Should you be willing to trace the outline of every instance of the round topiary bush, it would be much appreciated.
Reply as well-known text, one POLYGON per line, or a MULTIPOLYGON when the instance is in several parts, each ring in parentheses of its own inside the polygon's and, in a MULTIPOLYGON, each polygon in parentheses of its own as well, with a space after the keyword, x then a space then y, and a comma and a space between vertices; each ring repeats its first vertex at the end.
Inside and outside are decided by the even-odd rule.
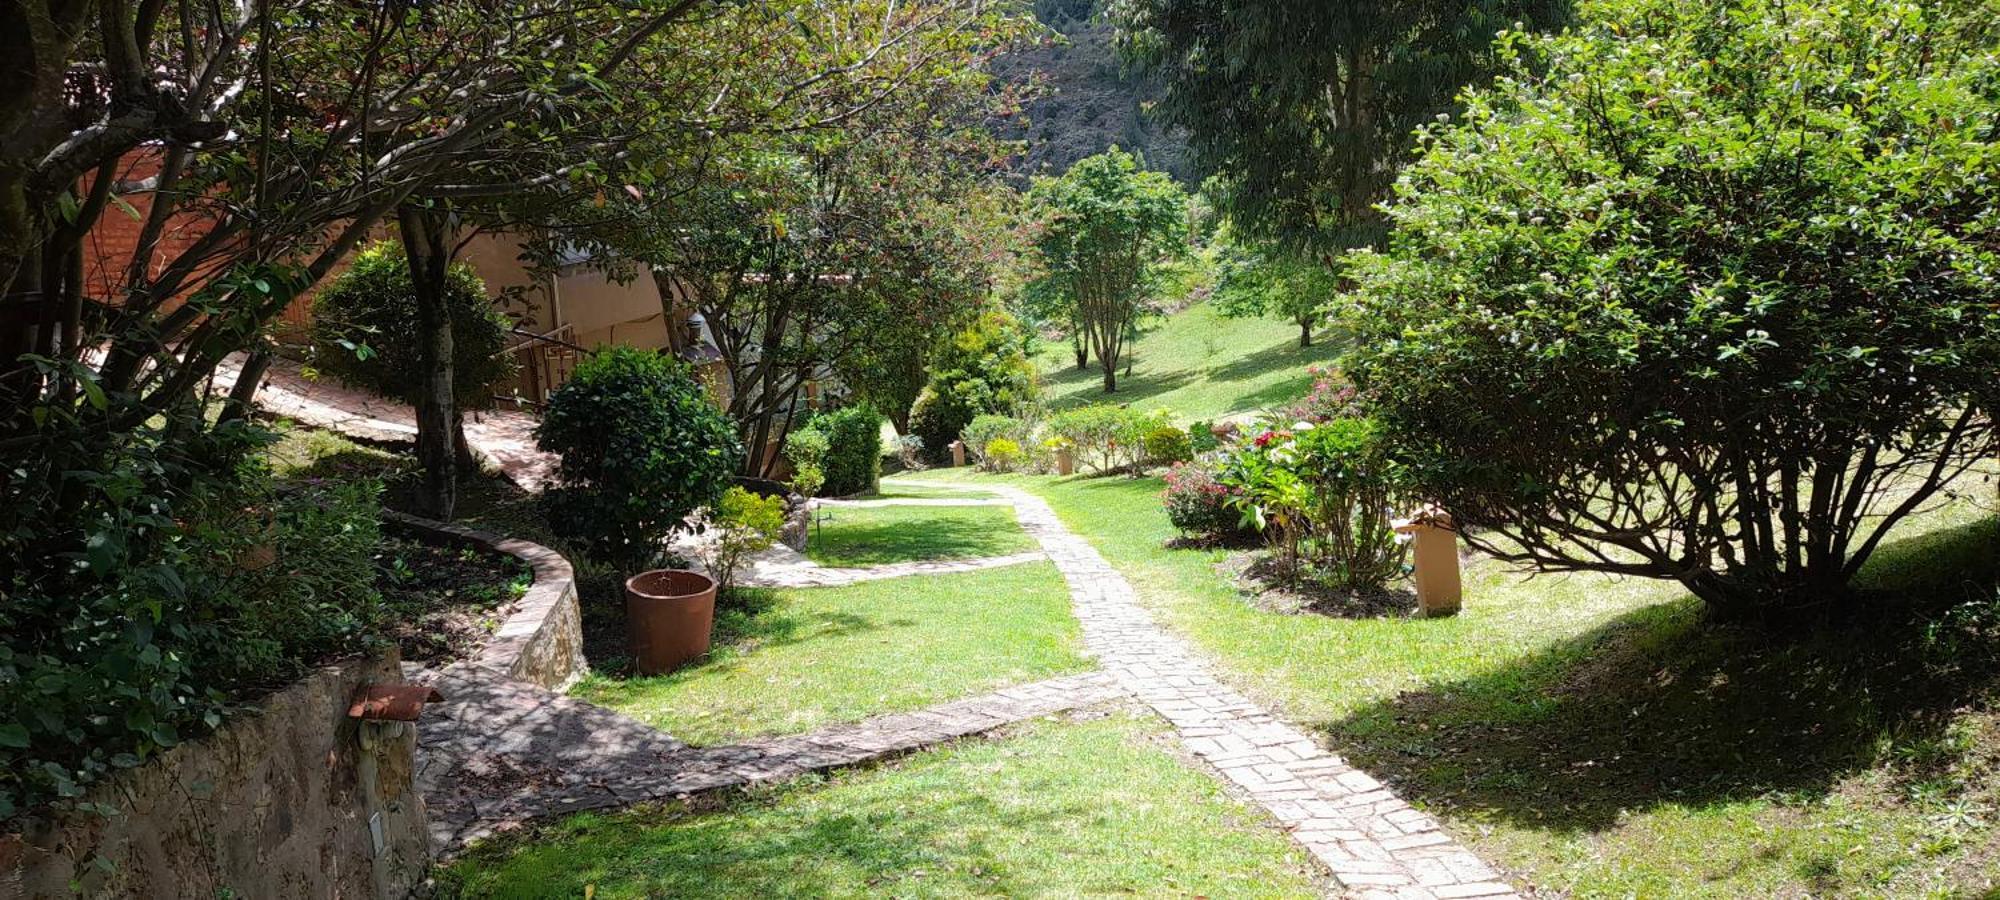
MULTIPOLYGON (((417 336, 411 325, 418 317, 406 259, 399 245, 385 240, 358 254, 354 264, 314 300, 312 329, 314 365, 346 382, 372 390, 384 396, 415 403, 423 382, 417 336)), ((452 325, 454 402, 461 409, 484 408, 492 403, 494 388, 514 375, 513 356, 504 352, 513 323, 489 298, 484 283, 463 263, 450 266, 446 280, 446 299, 452 325)))
POLYGON ((586 359, 563 387, 552 395, 536 436, 540 450, 560 455, 556 485, 543 494, 552 527, 561 536, 578 542, 592 555, 622 567, 641 566, 658 553, 665 538, 695 510, 715 503, 742 462, 743 450, 733 427, 685 365, 660 354, 628 347, 610 347, 586 359))

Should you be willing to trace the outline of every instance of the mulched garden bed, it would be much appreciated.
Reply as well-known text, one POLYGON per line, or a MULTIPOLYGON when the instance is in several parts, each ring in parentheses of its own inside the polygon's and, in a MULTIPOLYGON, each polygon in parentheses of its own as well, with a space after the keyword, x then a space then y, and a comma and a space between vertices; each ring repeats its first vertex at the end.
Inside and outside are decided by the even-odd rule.
POLYGON ((1304 576, 1296 585, 1284 585, 1281 561, 1267 551, 1233 552, 1217 565, 1218 572, 1231 579, 1254 607, 1264 611, 1285 614, 1308 614, 1353 619, 1409 616, 1417 609, 1415 592, 1402 582, 1372 590, 1355 590, 1331 587, 1304 576))
POLYGON ((437 545, 394 534, 385 534, 377 550, 377 586, 392 614, 391 635, 397 640, 404 661, 443 665, 469 657, 499 625, 508 610, 534 581, 531 567, 516 558, 470 547, 437 545))

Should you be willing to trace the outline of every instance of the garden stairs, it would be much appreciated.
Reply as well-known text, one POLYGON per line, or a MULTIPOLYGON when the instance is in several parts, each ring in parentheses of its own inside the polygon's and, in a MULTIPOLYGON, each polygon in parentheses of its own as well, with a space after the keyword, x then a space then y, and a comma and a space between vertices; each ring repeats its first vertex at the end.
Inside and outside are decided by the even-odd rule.
MULTIPOLYGON (((1027 719, 1133 697, 1170 722, 1183 746, 1233 788, 1266 811, 1335 876, 1338 895, 1401 900, 1515 896, 1504 878, 1442 830, 1437 821, 1250 699, 1221 683, 1190 647, 1157 624, 1126 580, 1089 543, 1068 530, 1043 499, 1015 487, 980 486, 999 499, 948 498, 859 501, 871 505, 1009 504, 1042 552, 956 564, 978 568, 1048 558, 1065 577, 1087 648, 1103 665, 1099 671, 1023 685, 910 713, 890 714, 797 736, 696 749, 622 715, 467 664, 429 674, 448 699, 421 726, 420 772, 439 852, 449 855, 474 839, 517 823, 575 811, 666 799, 878 760, 1027 719)), ((281 361, 257 401, 270 411, 368 440, 408 440, 415 432, 407 408, 306 379, 281 361)), ((545 482, 551 461, 531 448, 532 417, 496 412, 467 427, 469 441, 518 483, 532 490, 545 482)), ((758 584, 807 586, 939 573, 940 563, 908 564, 873 570, 821 569, 800 558, 761 559, 758 584)), ((965 490, 963 485, 903 482, 930 489, 965 490)))

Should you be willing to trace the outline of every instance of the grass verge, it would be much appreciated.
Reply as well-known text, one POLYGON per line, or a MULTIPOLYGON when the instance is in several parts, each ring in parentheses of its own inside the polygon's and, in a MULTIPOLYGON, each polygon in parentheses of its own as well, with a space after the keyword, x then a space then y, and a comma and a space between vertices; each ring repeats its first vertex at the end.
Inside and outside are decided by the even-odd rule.
POLYGON ((494 897, 600 897, 1146 896, 1305 897, 1317 895, 1306 862, 1281 832, 1223 792, 1216 781, 1174 756, 1157 720, 1120 713, 1090 721, 1047 720, 1026 724, 995 740, 966 742, 921 753, 889 766, 800 782, 739 799, 709 813, 674 807, 579 815, 524 838, 482 846, 444 872, 445 896, 494 897))
POLYGON ((1037 563, 960 574, 879 580, 840 588, 751 590, 719 607, 714 652, 702 663, 662 676, 618 678, 600 672, 589 677, 573 691, 582 699, 618 710, 696 745, 727 743, 755 736, 796 733, 883 713, 907 711, 996 689, 1087 669, 1063 580, 1051 564, 1037 563))
POLYGON ((904 562, 961 559, 1007 555, 1033 550, 1035 542, 1020 528, 1010 508, 1002 506, 895 506, 873 507, 830 506, 819 509, 809 540, 806 556, 825 566, 862 567, 904 562))

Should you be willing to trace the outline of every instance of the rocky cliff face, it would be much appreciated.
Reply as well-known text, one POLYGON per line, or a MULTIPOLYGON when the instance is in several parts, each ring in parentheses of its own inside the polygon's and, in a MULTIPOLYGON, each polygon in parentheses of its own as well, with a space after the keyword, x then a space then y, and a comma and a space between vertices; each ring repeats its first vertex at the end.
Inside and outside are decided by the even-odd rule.
POLYGON ((1026 157, 1018 169, 1025 174, 1056 174, 1078 159, 1096 154, 1114 144, 1141 155, 1149 168, 1166 171, 1193 188, 1195 178, 1182 137, 1154 123, 1144 110, 1158 91, 1143 78, 1125 71, 1114 44, 1115 29, 1100 16, 1101 0, 1035 0, 1036 18, 1063 37, 1053 45, 1037 47, 1001 58, 993 66, 1001 79, 1021 82, 1039 76, 1045 86, 1044 95, 1026 106, 1024 121, 1007 122, 999 130, 1004 137, 1027 141, 1026 157))

